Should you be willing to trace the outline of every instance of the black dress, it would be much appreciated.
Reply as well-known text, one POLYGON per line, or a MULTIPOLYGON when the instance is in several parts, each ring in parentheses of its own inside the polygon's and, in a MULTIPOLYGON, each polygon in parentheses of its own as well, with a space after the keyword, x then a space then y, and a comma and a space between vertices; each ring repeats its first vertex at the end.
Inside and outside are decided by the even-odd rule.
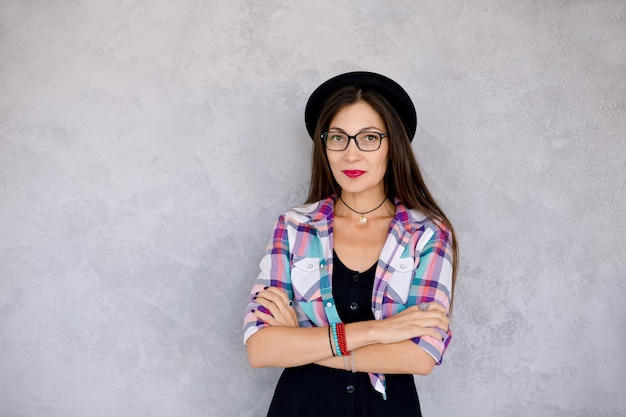
MULTIPOLYGON (((419 402, 412 374, 385 374, 387 397, 386 401, 372 386, 368 374, 360 372, 354 373, 311 364, 303 366, 285 369, 278 382, 267 417, 365 417, 369 416, 386 417, 421 417, 419 402)), ((348 269, 334 253, 334 266, 332 282, 332 291, 340 318, 345 323, 374 319, 371 307, 371 301, 376 265, 361 273, 348 269)))

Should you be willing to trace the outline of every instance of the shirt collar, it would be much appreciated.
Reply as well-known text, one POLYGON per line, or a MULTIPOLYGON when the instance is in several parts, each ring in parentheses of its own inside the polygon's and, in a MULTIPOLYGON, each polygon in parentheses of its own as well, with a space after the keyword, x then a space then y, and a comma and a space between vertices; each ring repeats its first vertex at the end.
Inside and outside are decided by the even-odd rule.
POLYGON ((408 234, 413 234, 419 229, 422 223, 426 220, 426 216, 418 210, 412 209, 408 209, 398 198, 394 198, 394 203, 396 206, 396 213, 392 222, 392 228, 396 228, 397 232, 408 232, 408 234))
MULTIPOLYGON (((310 205, 296 207, 296 211, 308 217, 312 226, 318 226, 327 225, 332 222, 334 215, 334 206, 337 199, 337 195, 331 195, 324 199, 310 205)), ((419 229, 419 225, 426 220, 426 216, 422 213, 416 210, 407 208, 398 198, 394 198, 393 201, 396 207, 396 212, 392 223, 392 227, 402 234, 405 232, 411 234, 415 232, 419 229)))

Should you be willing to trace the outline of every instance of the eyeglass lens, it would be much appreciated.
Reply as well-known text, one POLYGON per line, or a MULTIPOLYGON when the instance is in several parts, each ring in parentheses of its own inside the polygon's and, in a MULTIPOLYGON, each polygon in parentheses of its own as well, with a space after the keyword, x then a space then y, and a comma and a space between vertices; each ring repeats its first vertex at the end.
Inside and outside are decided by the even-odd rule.
POLYGON ((351 136, 343 132, 325 132, 324 137, 326 147, 330 150, 342 151, 348 148, 350 139, 354 139, 358 148, 363 151, 376 151, 380 146, 382 137, 380 133, 376 132, 360 132, 353 136, 351 136))

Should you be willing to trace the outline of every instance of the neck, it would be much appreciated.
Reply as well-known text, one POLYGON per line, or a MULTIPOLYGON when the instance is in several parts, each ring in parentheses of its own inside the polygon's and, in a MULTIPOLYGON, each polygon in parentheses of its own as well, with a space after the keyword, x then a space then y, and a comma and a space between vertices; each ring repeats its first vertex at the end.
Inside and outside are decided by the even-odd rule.
POLYGON ((342 190, 338 197, 338 199, 343 205, 348 207, 357 212, 366 212, 376 208, 383 203, 386 198, 386 195, 383 190, 370 190, 370 192, 354 193, 347 192, 342 190))
POLYGON ((359 218, 363 216, 370 218, 386 217, 395 215, 395 204, 385 197, 384 193, 378 193, 367 196, 342 192, 338 197, 338 206, 341 210, 337 214, 341 216, 346 215, 350 217, 359 218))
POLYGON ((343 196, 339 196, 340 201, 342 202, 344 206, 346 206, 349 210, 358 214, 367 214, 375 211, 381 207, 384 203, 386 201, 386 197, 384 197, 382 201, 377 205, 373 208, 369 209, 362 210, 364 209, 354 209, 353 204, 349 205, 342 197, 343 196))
POLYGON ((344 200, 343 195, 339 194, 339 201, 341 202, 341 206, 345 207, 347 215, 354 218, 357 224, 362 227, 366 225, 370 216, 375 219, 385 217, 379 213, 383 212, 383 214, 385 209, 384 205, 388 201, 385 195, 381 201, 375 205, 371 204, 371 200, 368 199, 370 206, 361 205, 357 206, 358 208, 353 207, 352 205, 348 203, 344 200), (384 211, 378 211, 382 209, 384 211))

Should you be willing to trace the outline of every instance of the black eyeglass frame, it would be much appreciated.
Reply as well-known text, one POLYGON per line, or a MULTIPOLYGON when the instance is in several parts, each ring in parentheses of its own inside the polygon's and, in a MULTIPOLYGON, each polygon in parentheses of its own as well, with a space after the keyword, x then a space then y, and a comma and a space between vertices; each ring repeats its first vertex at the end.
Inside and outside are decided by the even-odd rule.
POLYGON ((324 132, 320 135, 326 149, 332 151, 341 152, 346 150, 349 146, 350 140, 354 140, 355 144, 360 151, 365 152, 374 152, 380 149, 382 143, 382 139, 390 135, 389 134, 375 131, 362 131, 354 135, 350 135, 345 132, 324 132), (367 150, 361 149, 357 140, 356 141, 356 137, 365 133, 374 133, 380 136, 379 146, 375 149, 367 150), (347 136, 348 140, 344 149, 332 149, 328 148, 327 142, 328 134, 334 133, 341 134, 347 136))

